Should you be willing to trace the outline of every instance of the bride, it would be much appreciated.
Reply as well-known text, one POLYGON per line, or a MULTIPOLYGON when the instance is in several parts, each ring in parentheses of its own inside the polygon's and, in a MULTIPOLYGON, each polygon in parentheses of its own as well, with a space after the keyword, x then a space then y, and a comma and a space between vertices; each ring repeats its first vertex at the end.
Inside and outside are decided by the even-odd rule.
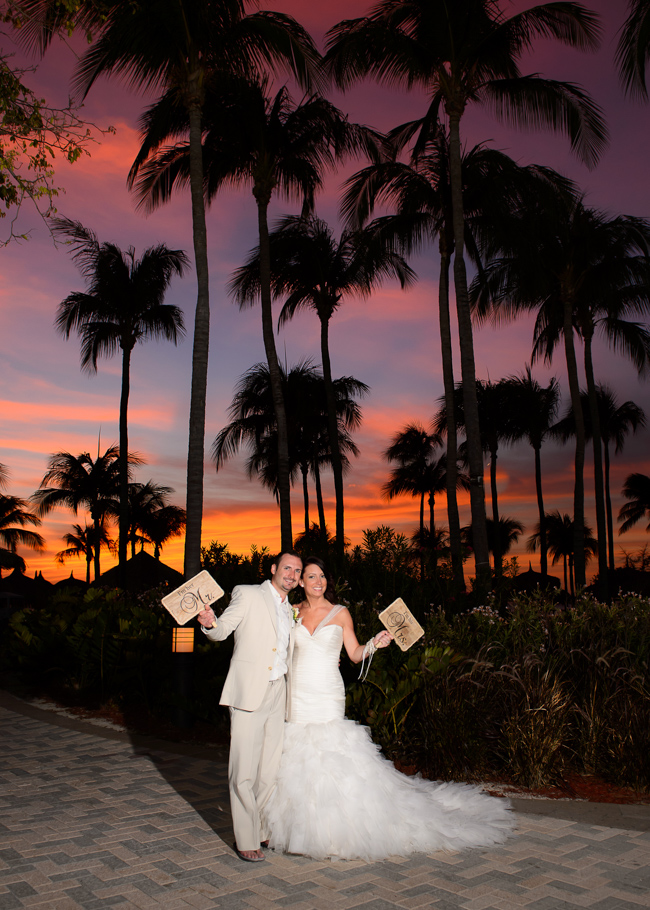
POLYGON ((335 603, 331 578, 322 560, 310 556, 303 568, 300 584, 305 591, 294 636, 290 705, 285 729, 283 755, 276 788, 265 810, 267 827, 271 832, 269 846, 279 851, 323 858, 379 860, 393 855, 481 847, 503 842, 512 832, 514 825, 507 801, 485 795, 478 786, 452 783, 437 783, 401 774, 380 753, 366 728, 344 717, 345 691, 338 667, 342 645, 355 664, 390 644, 391 634, 382 630, 364 647, 357 639, 349 609, 335 603))

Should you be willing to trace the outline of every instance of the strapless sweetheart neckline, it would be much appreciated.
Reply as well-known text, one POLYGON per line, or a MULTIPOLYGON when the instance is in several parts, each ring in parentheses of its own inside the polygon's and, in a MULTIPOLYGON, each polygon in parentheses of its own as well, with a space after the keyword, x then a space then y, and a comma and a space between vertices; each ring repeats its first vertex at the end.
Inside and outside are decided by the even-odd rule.
POLYGON ((306 631, 310 638, 313 638, 321 631, 328 628, 343 628, 337 623, 329 623, 325 625, 319 625, 315 628, 313 633, 310 632, 304 624, 300 624, 299 628, 306 631))

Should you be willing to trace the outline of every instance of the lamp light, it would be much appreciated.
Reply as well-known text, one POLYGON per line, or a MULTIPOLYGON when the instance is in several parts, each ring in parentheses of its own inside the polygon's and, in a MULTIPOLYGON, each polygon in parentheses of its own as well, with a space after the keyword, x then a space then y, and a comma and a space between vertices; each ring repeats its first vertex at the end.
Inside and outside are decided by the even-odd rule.
POLYGON ((176 627, 173 629, 172 650, 175 653, 189 653, 194 651, 194 631, 193 627, 186 628, 182 627, 176 627))

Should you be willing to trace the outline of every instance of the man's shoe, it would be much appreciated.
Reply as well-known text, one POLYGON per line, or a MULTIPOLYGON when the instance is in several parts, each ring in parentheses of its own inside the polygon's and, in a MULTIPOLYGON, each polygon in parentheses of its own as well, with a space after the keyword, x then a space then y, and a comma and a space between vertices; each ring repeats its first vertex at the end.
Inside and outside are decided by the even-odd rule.
POLYGON ((236 854, 242 861, 249 862, 258 862, 266 860, 264 856, 259 850, 253 851, 245 850, 247 851, 240 851, 236 844, 233 844, 233 848, 236 854))

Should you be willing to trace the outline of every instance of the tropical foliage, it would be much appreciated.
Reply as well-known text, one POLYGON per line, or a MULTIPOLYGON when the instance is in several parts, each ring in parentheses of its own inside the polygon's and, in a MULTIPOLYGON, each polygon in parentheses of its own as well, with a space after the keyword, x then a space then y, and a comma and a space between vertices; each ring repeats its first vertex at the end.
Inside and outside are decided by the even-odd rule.
POLYGON ((39 526, 41 522, 40 517, 29 508, 29 503, 17 497, 0 493, 0 572, 4 569, 17 569, 25 571, 25 561, 17 552, 18 545, 25 546, 34 550, 42 550, 46 544, 42 535, 34 531, 30 530, 28 526, 39 526))
MULTIPOLYGON (((301 309, 310 308, 317 314, 320 323, 321 359, 327 406, 328 427, 336 503, 336 555, 340 562, 344 551, 343 455, 338 427, 336 398, 332 376, 329 340, 329 322, 347 297, 355 295, 367 298, 383 279, 396 277, 403 288, 412 282, 414 274, 401 255, 377 241, 374 231, 345 231, 337 241, 329 227, 323 220, 313 217, 287 217, 269 237, 270 278, 274 296, 286 298, 280 316, 280 324, 287 322, 301 309)), ((261 292, 261 255, 257 251, 236 274, 231 285, 241 304, 249 302, 261 292)))
POLYGON ((507 17, 494 0, 469 0, 451 5, 443 0, 409 0, 398 4, 388 0, 379 0, 365 18, 343 21, 330 30, 326 62, 340 87, 345 88, 368 74, 385 83, 424 88, 431 102, 422 119, 410 125, 410 134, 421 147, 432 136, 443 112, 449 125, 449 163, 454 247, 454 272, 470 483, 470 496, 477 576, 487 576, 489 568, 483 485, 483 470, 472 328, 465 259, 465 227, 460 124, 469 104, 489 106, 499 117, 520 126, 547 127, 568 134, 573 149, 588 163, 594 165, 607 135, 599 110, 590 98, 574 85, 522 74, 518 63, 538 35, 585 49, 597 45, 596 18, 577 3, 547 4, 507 17))
MULTIPOLYGON (((279 365, 282 396, 287 405, 287 433, 290 454, 289 476, 291 483, 301 474, 304 504, 304 528, 306 533, 310 526, 308 478, 311 473, 315 482, 320 528, 325 534, 326 525, 321 482, 322 469, 333 462, 333 443, 329 432, 328 395, 323 375, 316 370, 308 360, 286 371, 279 365)), ((232 421, 221 430, 214 442, 212 452, 217 470, 245 444, 251 452, 246 466, 249 477, 257 476, 278 498, 280 482, 277 449, 278 426, 270 370, 266 364, 257 364, 241 377, 229 410, 232 421)), ((368 386, 352 377, 342 377, 331 382, 337 430, 338 447, 343 470, 349 467, 349 455, 359 455, 350 433, 361 424, 361 409, 356 399, 368 393, 368 386)))
MULTIPOLYGON (((309 35, 290 17, 269 11, 246 12, 246 4, 240 0, 167 0, 163 3, 147 0, 125 7, 113 2, 92 20, 100 35, 80 61, 75 83, 86 94, 102 73, 123 76, 135 89, 162 89, 162 94, 143 120, 144 141, 132 172, 134 180, 140 165, 170 137, 188 136, 187 146, 197 287, 189 425, 185 570, 189 578, 198 570, 200 558, 203 494, 205 416, 210 323, 207 234, 205 213, 203 153, 202 145, 206 97, 233 80, 258 77, 269 71, 292 71, 303 85, 309 83, 309 72, 318 57, 309 35)), ((87 15, 85 3, 80 8, 81 19, 87 15)))
MULTIPOLYGON (((341 669, 349 682, 347 712, 369 726, 387 754, 411 770, 418 770, 435 779, 478 780, 503 779, 534 787, 555 784, 570 793, 571 774, 587 774, 647 791, 650 786, 650 684, 646 660, 650 639, 650 601, 637 595, 621 596, 609 606, 583 595, 569 609, 538 593, 531 597, 510 597, 506 608, 494 601, 467 603, 461 613, 452 613, 436 600, 421 617, 426 637, 406 654, 393 647, 376 656, 365 684, 357 681, 358 670, 343 659, 341 669)), ((1 661, 38 693, 46 687, 65 701, 81 696, 94 705, 118 704, 128 724, 131 710, 143 705, 163 720, 180 701, 172 686, 171 620, 159 604, 162 588, 133 599, 117 592, 91 589, 87 594, 59 593, 49 608, 16 612, 0 644, 1 661)), ((224 734, 228 715, 212 695, 223 683, 230 656, 229 647, 216 648, 198 639, 195 654, 195 696, 190 707, 196 719, 208 719, 224 734)), ((374 589, 404 568, 404 543, 387 529, 367 533, 363 550, 355 556, 367 576, 374 566, 381 573, 370 577, 374 589)), ((204 552, 205 564, 222 576, 229 564, 232 583, 247 579, 254 583, 268 572, 269 555, 255 549, 245 558, 229 552, 228 548, 215 542, 204 552)), ((377 606, 358 601, 349 587, 349 604, 361 639, 377 629, 377 606)))
MULTIPOLYGON (((87 451, 76 456, 68 452, 59 452, 50 457, 47 470, 38 489, 32 496, 38 516, 44 516, 60 505, 70 509, 76 515, 81 507, 87 509, 90 515, 95 536, 93 548, 94 578, 99 580, 101 541, 105 520, 115 519, 119 514, 120 469, 119 447, 114 444, 94 460, 87 451)), ((129 453, 128 466, 133 467, 142 463, 140 456, 129 453)))
MULTIPOLYGON (((388 589, 398 591, 398 577, 421 610, 427 595, 414 591, 415 565, 437 591, 452 575, 459 598, 466 584, 463 562, 472 553, 476 588, 502 590, 503 558, 525 529, 518 520, 499 514, 506 483, 502 448, 528 442, 534 450, 538 527, 527 529, 529 544, 539 550, 542 578, 548 574, 547 553, 565 563, 566 587, 578 591, 586 584, 586 561, 596 547, 602 592, 615 568, 610 445, 619 454, 628 435, 645 425, 643 411, 631 401, 620 405, 595 374, 594 345, 597 338, 630 360, 641 376, 650 364, 650 221, 589 208, 579 187, 544 165, 522 165, 483 142, 462 150, 464 121, 470 108, 481 107, 515 127, 550 129, 566 136, 579 159, 594 167, 608 138, 600 110, 582 87, 536 74, 525 76, 522 62, 540 38, 585 51, 599 46, 599 17, 577 2, 547 3, 510 15, 499 0, 376 0, 362 18, 346 20, 329 29, 323 61, 312 38, 294 18, 241 0, 144 0, 126 7, 111 0, 21 0, 11 5, 8 21, 21 28, 23 44, 43 53, 60 30, 81 29, 89 41, 72 81, 79 100, 103 77, 121 77, 133 90, 152 92, 154 100, 141 117, 141 144, 127 180, 140 206, 152 211, 189 188, 197 288, 189 415, 186 511, 170 501, 172 489, 132 477, 127 419, 132 349, 150 336, 176 341, 184 331, 181 311, 162 302, 170 280, 189 264, 185 254, 160 244, 137 258, 69 218, 51 221, 55 234, 69 245, 88 287, 61 302, 55 324, 64 335, 79 333, 83 368, 94 371, 99 357, 123 351, 119 445, 98 456, 55 454, 33 500, 41 517, 58 505, 87 510, 89 519, 72 527, 59 558, 83 558, 100 574, 100 551, 111 546, 110 524, 119 519, 119 562, 124 570, 128 549, 152 545, 157 557, 166 541, 185 532, 185 571, 191 575, 200 568, 207 366, 210 329, 206 208, 232 187, 247 189, 256 201, 257 244, 232 277, 228 288, 242 308, 260 303, 266 361, 243 376, 213 452, 218 471, 244 444, 248 449, 247 471, 272 492, 280 508, 281 546, 294 545, 290 488, 301 481, 304 517, 299 546, 314 544, 354 580, 367 560, 384 559, 388 589), (353 297, 369 298, 389 279, 407 289, 417 278, 408 258, 435 245, 439 261, 437 301, 444 394, 432 433, 412 421, 380 444, 391 469, 381 491, 388 499, 407 494, 419 498, 419 526, 410 539, 383 526, 368 531, 352 550, 345 536, 344 475, 356 455, 364 384, 351 377, 333 378, 331 329, 342 305, 353 297), (423 89, 427 99, 418 118, 381 133, 352 122, 326 95, 332 81, 344 91, 368 76, 399 90, 423 89), (531 365, 518 375, 478 377, 473 334, 489 315, 496 321, 534 311, 531 365), (563 443, 575 437, 573 514, 545 505, 541 449, 551 434, 563 443), (321 374, 304 359, 292 370, 280 363, 276 333, 303 308, 315 312, 320 324, 321 374), (315 215, 315 202, 326 176, 352 155, 367 161, 343 186, 341 231, 315 215), (570 405, 559 423, 560 383, 534 379, 531 366, 539 359, 550 361, 560 345, 564 348, 570 405), (585 496, 586 446, 593 451, 593 501, 585 496), (271 225, 271 208, 279 199, 298 210, 271 225), (333 481, 335 522, 326 513, 325 479, 333 481), (443 492, 447 524, 434 522, 434 505, 443 492), (489 458, 490 518, 485 513, 484 476, 489 458), (460 512, 468 506, 472 521, 461 535, 460 512), (457 339, 452 338, 451 299, 456 302, 457 339), (596 534, 584 523, 593 503, 596 534), (456 352, 460 352, 459 382, 453 375, 456 352), (319 520, 313 520, 311 483, 319 520)), ((31 136, 37 156, 43 157, 44 110, 15 73, 0 71, 5 133, 23 155, 31 136)), ((625 91, 645 97, 650 28, 648 0, 629 0, 616 57, 625 91)), ((630 474, 623 492, 622 533, 639 523, 645 508, 640 474, 630 474)), ((0 202, 18 204, 13 177, 0 185, 0 202)), ((10 562, 22 566, 16 546, 31 544, 23 525, 23 538, 13 538, 10 562)))
POLYGON ((56 561, 62 565, 69 559, 84 557, 86 564, 86 584, 90 585, 91 577, 91 568, 94 558, 94 547, 99 546, 100 550, 105 547, 113 556, 115 552, 114 543, 110 537, 105 523, 96 529, 93 525, 83 527, 78 524, 74 524, 71 531, 66 533, 63 539, 67 545, 66 549, 59 551, 55 557, 56 561))
POLYGON ((174 274, 181 276, 188 263, 186 255, 181 250, 171 250, 161 244, 145 251, 137 260, 133 247, 125 253, 112 243, 100 243, 94 233, 77 222, 58 218, 53 225, 55 233, 64 237, 72 244, 73 258, 87 282, 87 291, 70 293, 59 306, 55 325, 67 339, 73 330, 81 336, 81 364, 83 369, 96 373, 98 357, 110 356, 120 350, 122 354, 122 376, 120 406, 119 477, 119 561, 122 583, 124 587, 129 530, 129 512, 128 403, 130 391, 131 355, 136 344, 150 338, 160 338, 176 343, 184 333, 183 315, 179 307, 162 302, 174 274))
MULTIPOLYGON (((27 239, 27 234, 16 233, 16 222, 21 206, 26 202, 32 203, 47 226, 49 216, 56 212, 55 203, 61 189, 56 183, 55 162, 60 161, 75 162, 83 155, 89 154, 89 149, 99 131, 91 127, 82 117, 80 104, 70 99, 66 107, 57 108, 35 94, 27 83, 33 68, 28 69, 16 67, 10 54, 2 52, 0 56, 0 202, 0 220, 9 216, 7 233, 0 239, 0 249, 13 241, 27 239)), ((3 22, 8 13, 3 9, 3 22)))
MULTIPOLYGON (((621 509, 619 513, 619 519, 622 523, 619 532, 624 533, 646 517, 650 518, 650 478, 646 475, 639 473, 633 473, 627 477, 623 490, 624 496, 629 500, 621 509)), ((646 530, 650 530, 650 521, 646 530)))

